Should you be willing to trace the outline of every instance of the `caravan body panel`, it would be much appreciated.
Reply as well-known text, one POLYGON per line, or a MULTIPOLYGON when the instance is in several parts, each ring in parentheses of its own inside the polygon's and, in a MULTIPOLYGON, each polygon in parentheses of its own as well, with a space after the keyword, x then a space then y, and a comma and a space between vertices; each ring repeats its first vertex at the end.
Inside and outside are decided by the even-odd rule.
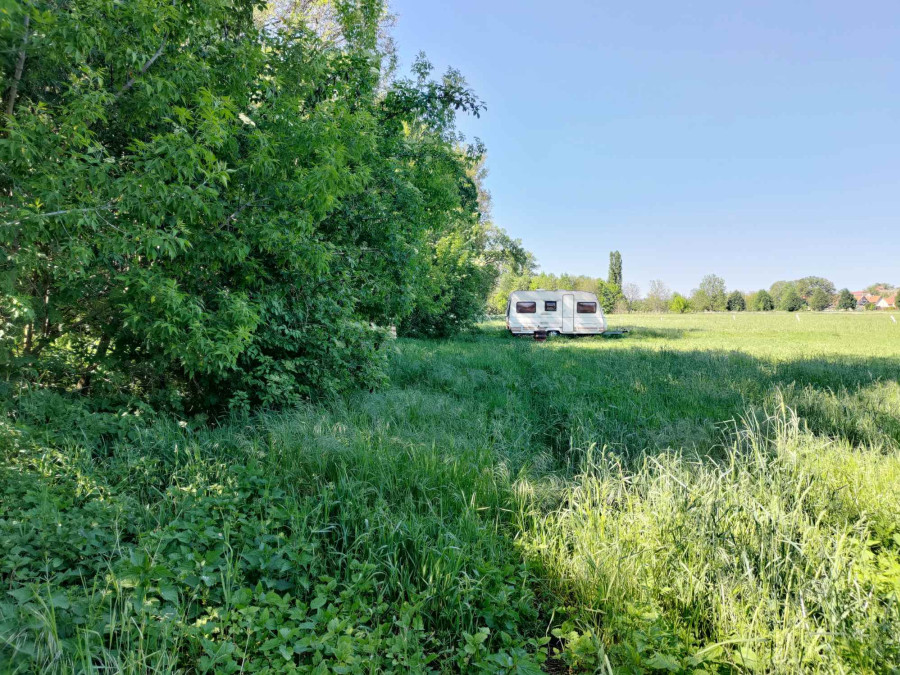
POLYGON ((605 332, 607 324, 603 311, 595 294, 583 291, 558 290, 558 291, 537 290, 533 291, 515 291, 510 294, 506 312, 507 328, 515 335, 528 335, 536 332, 557 333, 567 335, 595 335, 605 332))

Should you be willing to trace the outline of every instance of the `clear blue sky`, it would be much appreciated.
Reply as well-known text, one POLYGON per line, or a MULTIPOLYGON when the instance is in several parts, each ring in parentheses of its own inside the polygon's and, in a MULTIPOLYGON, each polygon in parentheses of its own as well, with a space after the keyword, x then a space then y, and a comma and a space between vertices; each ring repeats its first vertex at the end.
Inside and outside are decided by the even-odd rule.
POLYGON ((880 280, 900 284, 900 0, 734 0, 635 0, 631 2, 473 0, 392 0, 391 7, 400 16, 395 34, 404 71, 422 49, 441 72, 449 65, 459 68, 489 108, 481 118, 462 120, 461 130, 487 143, 494 220, 536 254, 543 270, 606 276, 609 250, 622 251, 625 282, 637 282, 645 292, 650 279, 661 278, 674 290, 690 291, 707 272, 723 275, 729 287, 752 291, 778 280, 819 274, 853 290, 880 280))

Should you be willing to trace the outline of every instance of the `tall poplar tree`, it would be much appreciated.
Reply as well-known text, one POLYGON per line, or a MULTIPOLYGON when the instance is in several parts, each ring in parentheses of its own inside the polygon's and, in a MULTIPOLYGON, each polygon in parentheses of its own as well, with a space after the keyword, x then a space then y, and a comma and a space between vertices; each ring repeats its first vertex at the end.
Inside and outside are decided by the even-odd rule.
POLYGON ((620 252, 616 250, 610 253, 610 258, 608 278, 608 282, 619 289, 622 289, 622 258, 620 252))

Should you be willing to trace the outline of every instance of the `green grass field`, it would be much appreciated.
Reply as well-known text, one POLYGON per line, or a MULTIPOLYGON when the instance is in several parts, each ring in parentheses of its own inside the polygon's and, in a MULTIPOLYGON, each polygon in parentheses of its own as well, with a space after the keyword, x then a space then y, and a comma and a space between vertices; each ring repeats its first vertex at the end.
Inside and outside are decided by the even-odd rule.
POLYGON ((115 672, 368 672, 897 673, 900 661, 900 328, 887 313, 738 315, 614 315, 609 324, 632 329, 625 339, 559 338, 543 343, 508 336, 499 322, 485 324, 475 335, 448 341, 397 340, 387 389, 207 429, 80 415, 57 398, 39 393, 21 397, 16 419, 5 424, 0 494, 0 669, 11 672, 71 672, 103 668, 115 672))

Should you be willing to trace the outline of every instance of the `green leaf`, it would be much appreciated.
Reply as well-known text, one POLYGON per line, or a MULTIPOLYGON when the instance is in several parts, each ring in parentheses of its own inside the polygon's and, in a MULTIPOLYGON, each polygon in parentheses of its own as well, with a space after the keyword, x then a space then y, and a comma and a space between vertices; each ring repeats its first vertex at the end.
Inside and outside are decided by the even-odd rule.
POLYGON ((179 600, 178 592, 175 586, 170 584, 162 584, 159 588, 160 596, 164 599, 174 604, 177 604, 179 600))
POLYGON ((664 654, 660 652, 655 652, 653 656, 645 661, 645 664, 650 667, 660 670, 665 670, 671 672, 679 672, 681 669, 681 664, 679 660, 672 655, 664 654))
POLYGON ((52 594, 50 598, 50 605, 55 608, 62 609, 68 609, 70 606, 70 602, 66 594, 62 591, 57 591, 52 594))

